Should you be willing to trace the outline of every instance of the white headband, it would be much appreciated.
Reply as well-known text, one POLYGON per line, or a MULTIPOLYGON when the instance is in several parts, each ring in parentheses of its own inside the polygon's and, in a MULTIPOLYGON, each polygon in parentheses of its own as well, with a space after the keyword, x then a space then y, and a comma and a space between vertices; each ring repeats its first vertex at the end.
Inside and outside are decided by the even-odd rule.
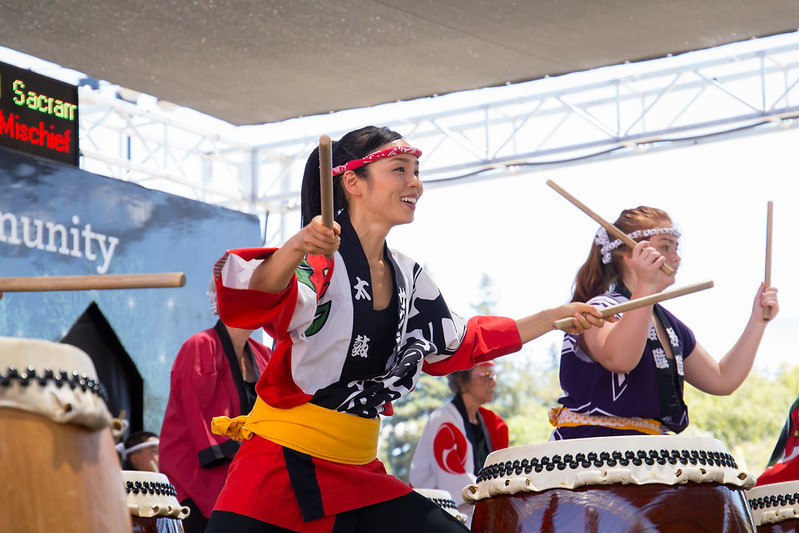
MULTIPOLYGON (((615 249, 622 245, 622 239, 617 239, 611 242, 607 231, 604 227, 600 227, 595 236, 594 243, 601 247, 600 251, 602 255, 602 264, 609 264, 611 261, 611 252, 615 249)), ((662 234, 668 234, 673 235, 678 238, 682 235, 678 230, 672 227, 664 227, 660 228, 654 228, 643 230, 636 230, 626 235, 634 240, 639 238, 662 234)))
POLYGON ((155 446, 159 446, 159 438, 154 440, 150 440, 140 443, 129 448, 125 449, 124 442, 118 443, 115 447, 116 451, 120 454, 123 460, 127 459, 128 456, 135 452, 148 447, 155 446))
POLYGON ((217 295, 215 290, 206 292, 207 296, 208 295, 210 303, 210 308, 211 312, 214 316, 218 316, 219 314, 218 310, 217 295))

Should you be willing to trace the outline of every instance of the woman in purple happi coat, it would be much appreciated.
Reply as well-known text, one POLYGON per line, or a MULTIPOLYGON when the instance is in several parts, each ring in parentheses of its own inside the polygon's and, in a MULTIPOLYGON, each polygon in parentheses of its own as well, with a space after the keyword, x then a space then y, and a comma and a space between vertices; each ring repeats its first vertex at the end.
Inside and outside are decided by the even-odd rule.
MULTIPOLYGON (((560 382, 565 394, 558 400, 561 406, 550 411, 550 421, 555 428, 551 438, 558 439, 622 435, 679 433, 688 426, 688 410, 683 399, 683 380, 700 390, 713 395, 728 395, 738 388, 751 370, 756 353, 768 321, 764 319, 764 308, 769 308, 772 319, 779 310, 777 289, 761 283, 756 292, 751 315, 740 337, 726 355, 717 361, 697 342, 691 329, 660 305, 656 304, 625 312, 616 323, 565 336, 561 353, 560 382)), ((674 283, 680 264, 678 249, 680 234, 665 211, 649 207, 640 207, 623 211, 614 225, 638 243, 632 251, 619 240, 611 241, 603 227, 597 233, 588 258, 579 270, 575 281, 573 301, 585 301, 599 308, 658 293, 674 283), (665 263, 675 271, 667 276, 659 269, 665 263)))

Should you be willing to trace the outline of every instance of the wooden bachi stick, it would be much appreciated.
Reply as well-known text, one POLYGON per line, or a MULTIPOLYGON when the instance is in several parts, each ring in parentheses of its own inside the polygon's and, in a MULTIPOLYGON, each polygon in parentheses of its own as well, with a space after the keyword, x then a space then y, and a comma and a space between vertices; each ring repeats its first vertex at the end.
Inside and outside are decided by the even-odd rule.
MULTIPOLYGON (((603 218, 578 200, 551 180, 546 180, 548 185, 606 229, 609 234, 620 240, 631 249, 635 247, 637 243, 614 225, 603 218)), ((664 263, 660 268, 662 272, 668 275, 673 275, 673 269, 664 263)))
MULTIPOLYGON (((768 200, 767 207, 767 218, 766 241, 765 268, 765 272, 764 281, 767 288, 771 286, 771 270, 772 248, 772 230, 773 208, 773 202, 768 200)), ((763 319, 767 321, 771 319, 771 308, 767 307, 763 307, 763 319)))
MULTIPOLYGON (((647 306, 663 301, 713 287, 715 283, 710 280, 677 288, 640 298, 604 308, 600 310, 602 318, 606 318, 617 314, 647 306)), ((554 328, 564 330, 574 326, 573 318, 568 318, 560 319, 554 322, 554 328)))
POLYGON ((327 135, 321 135, 319 141, 320 179, 321 213, 323 226, 333 229, 334 210, 333 203, 332 151, 331 138, 327 135))
POLYGON ((185 275, 181 272, 173 272, 169 273, 129 274, 97 275, 55 276, 25 277, 12 277, 0 278, 0 292, 56 291, 83 290, 99 290, 122 289, 180 287, 185 286, 185 275))
POLYGON ((324 226, 328 228, 333 228, 333 198, 332 175, 332 153, 331 140, 328 135, 321 135, 319 141, 320 177, 321 211, 324 226))

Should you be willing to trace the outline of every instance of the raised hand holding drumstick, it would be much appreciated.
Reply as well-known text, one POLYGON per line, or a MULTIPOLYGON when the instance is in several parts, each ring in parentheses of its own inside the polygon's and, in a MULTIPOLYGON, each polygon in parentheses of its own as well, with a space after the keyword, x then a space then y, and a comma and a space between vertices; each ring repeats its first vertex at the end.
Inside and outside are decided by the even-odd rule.
POLYGON ((779 308, 777 297, 777 289, 771 286, 772 250, 773 201, 767 201, 767 208, 766 240, 765 261, 765 269, 764 280, 758 290, 753 307, 751 322, 755 319, 755 315, 759 314, 764 324, 774 318, 779 308))
MULTIPOLYGON (((280 292, 288 286, 297 268, 305 259, 306 255, 323 255, 328 258, 332 258, 334 253, 339 249, 341 227, 334 219, 334 202, 331 161, 332 144, 328 135, 321 135, 319 145, 306 165, 306 174, 311 166, 315 166, 314 172, 319 172, 319 180, 315 189, 319 193, 303 196, 303 202, 313 205, 308 211, 316 214, 308 220, 303 216, 303 228, 266 259, 261 264, 255 271, 250 281, 250 288, 271 292, 280 292)), ((222 262, 218 261, 217 270, 222 262)))

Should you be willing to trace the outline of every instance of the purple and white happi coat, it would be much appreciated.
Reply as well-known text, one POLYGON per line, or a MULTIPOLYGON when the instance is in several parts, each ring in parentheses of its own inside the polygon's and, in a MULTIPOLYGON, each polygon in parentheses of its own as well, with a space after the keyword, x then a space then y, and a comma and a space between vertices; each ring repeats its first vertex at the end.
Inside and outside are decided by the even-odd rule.
MULTIPOLYGON (((694 350, 696 342, 693 332, 671 313, 659 305, 655 305, 654 312, 660 320, 669 337, 673 358, 668 357, 656 333, 654 325, 650 324, 645 348, 638 365, 629 373, 613 373, 589 357, 578 343, 578 335, 566 334, 562 346, 560 368, 560 381, 564 394, 559 400, 560 404, 574 412, 595 415, 647 418, 657 420, 670 430, 679 433, 688 426, 688 411, 683 399, 684 361, 694 350)), ((634 434, 638 432, 593 426, 560 427, 552 433, 555 439, 634 434)), ((630 300, 629 296, 613 290, 593 298, 588 303, 600 309, 630 300)))

